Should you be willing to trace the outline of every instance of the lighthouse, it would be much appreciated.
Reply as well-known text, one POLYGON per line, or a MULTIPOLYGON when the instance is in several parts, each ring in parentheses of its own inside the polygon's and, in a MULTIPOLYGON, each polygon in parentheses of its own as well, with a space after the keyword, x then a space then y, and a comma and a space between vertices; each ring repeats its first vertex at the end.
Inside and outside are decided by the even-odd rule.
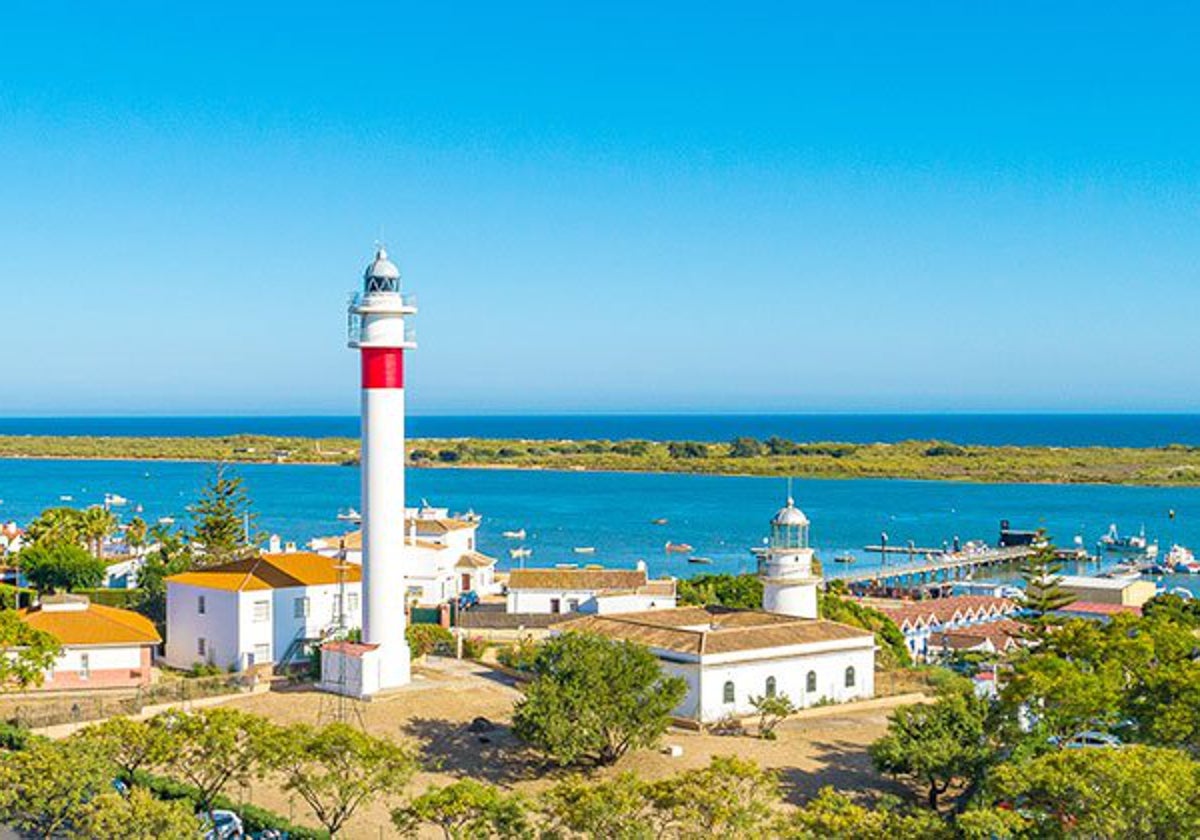
POLYGON ((405 318, 417 312, 414 299, 401 293, 400 273, 381 246, 364 272, 362 291, 352 296, 349 306, 349 347, 358 351, 361 358, 361 502, 363 619, 361 647, 346 650, 354 656, 351 684, 343 687, 344 693, 366 695, 406 684, 410 681, 410 653, 405 636, 406 551, 405 540, 405 424, 404 353, 417 346, 405 318))
POLYGON ((758 576, 764 585, 763 606, 765 611, 801 618, 818 618, 817 592, 820 576, 814 573, 814 553, 809 544, 809 520, 789 495, 785 506, 778 511, 772 519, 766 548, 759 551, 758 576))

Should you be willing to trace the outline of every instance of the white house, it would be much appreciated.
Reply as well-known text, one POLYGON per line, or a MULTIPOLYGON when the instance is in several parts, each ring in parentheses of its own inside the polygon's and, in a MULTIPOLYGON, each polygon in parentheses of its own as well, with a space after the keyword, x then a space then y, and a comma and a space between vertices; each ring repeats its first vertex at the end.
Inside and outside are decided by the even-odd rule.
POLYGON ((643 644, 657 657, 665 673, 684 678, 689 690, 674 715, 711 724, 726 717, 753 714, 752 697, 785 694, 801 709, 822 702, 842 702, 874 696, 875 639, 871 632, 833 622, 747 610, 706 607, 690 607, 625 614, 585 616, 552 626, 553 632, 587 632, 643 644))
POLYGON ((361 567, 309 552, 268 554, 167 577, 167 640, 163 662, 184 669, 200 661, 236 670, 264 664, 285 665, 310 658, 312 645, 340 630, 361 627, 361 567))
POLYGON ((1018 609, 1016 602, 1003 598, 981 595, 962 595, 921 601, 910 601, 879 599, 864 599, 863 603, 888 615, 896 624, 903 634, 911 656, 921 662, 934 652, 940 652, 944 645, 934 642, 934 637, 969 628, 976 628, 1011 617, 1018 609))
POLYGON ((19 618, 30 626, 47 632, 61 643, 62 651, 40 685, 31 688, 45 690, 79 690, 101 688, 127 688, 150 684, 151 678, 152 652, 162 641, 151 620, 134 612, 90 603, 87 597, 79 595, 51 595, 43 597, 36 606, 18 611, 19 618))
MULTIPOLYGON (((495 578, 495 559, 478 552, 476 541, 477 523, 449 516, 444 508, 409 509, 406 519, 407 570, 405 575, 410 595, 420 604, 434 605, 446 602, 465 592, 474 591, 481 595, 497 592, 499 588, 495 578)), ((362 531, 355 531, 342 536, 318 538, 310 541, 310 548, 316 553, 331 557, 344 553, 346 561, 361 565, 362 553, 362 531)))
POLYGON ((605 569, 600 567, 524 569, 510 571, 507 585, 506 612, 526 614, 594 613, 609 614, 674 608, 676 604, 676 583, 674 579, 649 580, 644 564, 633 570, 605 569))

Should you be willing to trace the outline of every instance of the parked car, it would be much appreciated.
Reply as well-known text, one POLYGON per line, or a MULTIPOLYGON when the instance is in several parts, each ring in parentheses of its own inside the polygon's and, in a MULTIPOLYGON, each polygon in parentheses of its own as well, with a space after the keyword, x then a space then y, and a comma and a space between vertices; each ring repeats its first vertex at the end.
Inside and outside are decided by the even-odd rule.
POLYGON ((218 809, 213 812, 211 822, 207 813, 201 815, 202 825, 205 831, 204 840, 239 840, 246 836, 241 818, 233 811, 218 809))
POLYGON ((1115 748, 1123 746, 1123 742, 1117 737, 1108 733, 1092 730, 1077 733, 1064 741, 1056 736, 1049 739, 1053 745, 1068 749, 1101 748, 1115 748))
POLYGON ((480 601, 478 593, 473 590, 469 590, 459 595, 457 604, 460 611, 464 611, 478 605, 480 601))

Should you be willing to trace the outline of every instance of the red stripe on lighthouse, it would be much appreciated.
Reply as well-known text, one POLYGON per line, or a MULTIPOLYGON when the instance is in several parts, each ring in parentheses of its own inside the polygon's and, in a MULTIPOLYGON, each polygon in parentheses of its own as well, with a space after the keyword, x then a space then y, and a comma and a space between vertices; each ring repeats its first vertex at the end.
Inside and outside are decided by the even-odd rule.
POLYGON ((403 388, 403 350, 399 348, 363 348, 361 352, 362 370, 362 387, 366 389, 403 388))

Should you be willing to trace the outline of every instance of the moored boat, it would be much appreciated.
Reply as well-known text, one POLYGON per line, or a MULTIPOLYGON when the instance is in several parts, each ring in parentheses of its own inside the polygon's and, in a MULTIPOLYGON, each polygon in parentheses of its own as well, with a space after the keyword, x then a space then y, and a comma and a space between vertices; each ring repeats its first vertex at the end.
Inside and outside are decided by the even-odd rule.
POLYGON ((502 532, 502 536, 507 539, 520 540, 524 540, 527 535, 526 530, 522 528, 523 529, 506 531, 502 532))
POLYGON ((340 521, 345 521, 357 523, 361 521, 361 514, 355 509, 352 507, 338 513, 336 518, 340 521))
POLYGON ((688 562, 692 564, 698 564, 709 565, 714 562, 711 558, 699 556, 688 556, 688 562))
POLYGON ((1103 552, 1123 555, 1144 557, 1152 559, 1158 555, 1158 543, 1148 541, 1143 527, 1138 535, 1120 536, 1116 524, 1111 524, 1108 532, 1098 541, 1098 548, 1103 552))
POLYGON ((676 543, 668 541, 664 547, 665 552, 668 553, 689 554, 694 551, 694 547, 687 543, 676 543))

